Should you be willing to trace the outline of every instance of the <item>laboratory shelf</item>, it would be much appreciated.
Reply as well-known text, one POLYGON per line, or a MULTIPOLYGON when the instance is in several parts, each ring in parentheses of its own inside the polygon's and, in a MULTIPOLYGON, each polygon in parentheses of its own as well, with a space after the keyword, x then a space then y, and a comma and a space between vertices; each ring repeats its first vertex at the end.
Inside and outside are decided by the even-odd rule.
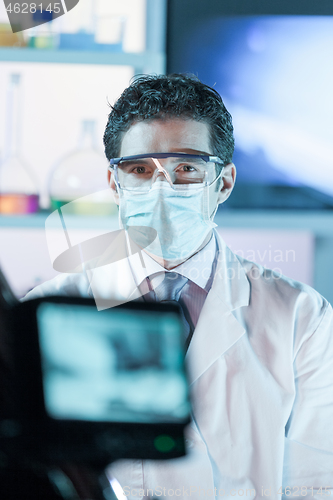
POLYGON ((236 210, 220 208, 216 214, 215 221, 220 227, 233 228, 258 229, 305 230, 310 231, 316 236, 326 236, 333 237, 333 211, 291 210, 236 210))
MULTIPOLYGON (((253 210, 225 210, 222 208, 216 214, 215 221, 220 227, 240 229, 239 228, 247 229, 296 230, 294 229, 311 231, 316 236, 326 236, 333 237, 333 211, 303 211, 297 210, 285 211, 273 210, 269 211, 253 210)), ((0 227, 18 227, 33 228, 44 227, 46 218, 51 214, 47 211, 37 214, 17 216, 13 215, 9 216, 6 215, 0 216, 0 227)), ((113 226, 118 217, 117 215, 109 216, 72 216, 67 216, 71 223, 71 227, 84 228, 106 228, 110 227, 110 219, 113 226)))
MULTIPOLYGON (((6 215, 0 216, 0 227, 13 228, 24 228, 28 229, 33 228, 44 228, 46 219, 51 213, 46 211, 41 213, 29 215, 6 215)), ((104 216, 84 216, 66 215, 66 220, 69 226, 79 229, 99 229, 103 228, 107 229, 111 226, 113 227, 118 220, 118 215, 108 217, 104 216)))
POLYGON ((0 61, 17 62, 52 63, 71 64, 87 64, 110 65, 132 66, 137 72, 146 70, 152 68, 157 72, 163 72, 165 67, 165 54, 160 52, 146 51, 142 53, 119 53, 77 50, 58 50, 44 49, 22 48, 11 48, 0 48, 0 61))

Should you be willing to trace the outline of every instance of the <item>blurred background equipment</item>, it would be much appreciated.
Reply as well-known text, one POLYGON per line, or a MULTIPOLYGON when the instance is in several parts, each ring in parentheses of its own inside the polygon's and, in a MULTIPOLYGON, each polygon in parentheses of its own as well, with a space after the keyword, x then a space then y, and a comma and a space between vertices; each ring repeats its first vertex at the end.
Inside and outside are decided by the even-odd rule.
POLYGON ((7 19, 1 18, 0 25, 0 47, 25 47, 26 43, 23 32, 13 33, 10 25, 7 19))
MULTIPOLYGON (((165 0, 154 2, 150 0, 127 0, 123 2, 115 2, 107 0, 81 0, 72 10, 50 22, 13 34, 10 29, 4 4, 0 1, 0 109, 6 110, 7 84, 11 74, 21 74, 21 97, 25 111, 20 116, 20 127, 22 134, 21 148, 40 187, 40 207, 47 210, 50 206, 49 191, 49 175, 56 162, 78 147, 78 136, 84 120, 94 121, 94 148, 100 155, 104 155, 102 138, 109 110, 108 102, 114 103, 135 73, 165 73, 165 0), (90 41, 87 45, 87 36, 90 41)), ((4 158, 10 121, 2 114, 0 125, 0 158, 4 158)), ((100 189, 107 189, 106 175, 104 184, 100 189)))
MULTIPOLYGON (((222 236, 235 252, 312 285, 333 303, 333 269, 331 262, 333 253, 332 168, 333 99, 331 89, 333 82, 331 67, 333 9, 331 0, 323 0, 319 3, 302 0, 255 0, 230 2, 193 0, 125 0, 121 2, 110 0, 81 0, 72 10, 51 22, 23 32, 21 39, 0 35, 0 109, 5 109, 8 82, 12 73, 21 75, 24 106, 22 121, 22 150, 40 187, 40 213, 24 217, 3 215, 0 219, 0 259, 17 294, 21 296, 31 287, 54 276, 45 240, 45 223, 50 211, 49 178, 55 162, 77 148, 79 131, 87 117, 95 122, 96 150, 103 155, 102 138, 109 111, 107 101, 113 104, 134 75, 149 73, 182 72, 190 71, 220 92, 233 116, 236 140, 235 162, 238 172, 236 187, 227 203, 219 208, 216 217, 222 236), (31 38, 53 36, 54 48, 30 47, 31 38), (76 40, 76 48, 60 48, 60 37, 67 35, 76 40), (78 42, 83 34, 90 37, 90 48, 78 42)), ((116 207, 112 216, 73 215, 70 225, 76 244, 118 229, 116 207)), ((0 157, 5 156, 6 121, 0 119, 0 157)), ((0 1, 0 23, 8 24, 8 17, 0 1)), ((66 208, 79 212, 77 203, 66 208)), ((55 228, 52 237, 56 240, 60 235, 55 228)))
POLYGON ((2 162, 0 162, 0 214, 26 214, 38 211, 38 204, 39 198, 37 184, 31 171, 21 152, 22 135, 22 119, 24 104, 22 100, 21 85, 21 75, 18 73, 13 73, 9 75, 9 82, 7 94, 7 109, 4 115, 7 133, 4 145, 4 157, 2 162))
POLYGON ((49 191, 51 206, 51 210, 56 210, 65 204, 87 195, 92 195, 83 203, 70 205, 73 209, 73 213, 80 215, 112 215, 116 210, 114 204, 110 203, 110 195, 106 189, 107 187, 106 176, 108 163, 104 154, 97 149, 96 133, 94 120, 82 120, 81 126, 81 130, 77 149, 63 158, 54 169, 50 175, 49 186, 49 191))
MULTIPOLYGON (((310 209, 333 208, 333 99, 331 91, 333 84, 333 66, 329 63, 333 49, 333 17, 325 15, 306 15, 307 3, 293 2, 291 7, 286 7, 282 2, 257 3, 257 11, 251 3, 232 2, 232 6, 223 2, 211 1, 209 9, 203 9, 198 1, 177 3, 171 0, 169 22, 168 55, 168 69, 170 73, 183 71, 193 73, 221 94, 233 118, 236 145, 234 159, 237 169, 237 181, 235 190, 227 205, 230 208, 257 208, 310 209), (189 14, 185 25, 182 21, 185 12, 189 14), (191 2, 191 11, 187 10, 191 2)), ((312 8, 313 13, 320 11, 317 6, 312 8)))

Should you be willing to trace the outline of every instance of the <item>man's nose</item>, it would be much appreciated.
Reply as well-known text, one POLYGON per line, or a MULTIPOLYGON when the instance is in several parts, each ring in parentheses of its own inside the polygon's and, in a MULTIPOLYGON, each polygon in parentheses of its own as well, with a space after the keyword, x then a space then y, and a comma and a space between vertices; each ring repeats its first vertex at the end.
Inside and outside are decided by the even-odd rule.
POLYGON ((168 182, 168 180, 164 172, 158 170, 156 174, 156 178, 155 181, 164 181, 168 182))

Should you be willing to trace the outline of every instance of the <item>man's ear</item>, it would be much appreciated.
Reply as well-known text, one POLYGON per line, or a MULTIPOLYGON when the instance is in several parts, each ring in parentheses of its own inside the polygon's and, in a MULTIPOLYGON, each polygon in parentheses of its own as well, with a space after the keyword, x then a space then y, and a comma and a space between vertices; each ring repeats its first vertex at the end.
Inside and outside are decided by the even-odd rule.
POLYGON ((220 191, 218 199, 218 204, 225 202, 228 198, 233 190, 236 178, 236 168, 234 164, 233 163, 229 163, 224 167, 223 172, 222 178, 223 184, 220 191))
POLYGON ((114 179, 113 173, 109 170, 108 170, 107 174, 108 184, 112 191, 114 200, 117 205, 119 205, 119 195, 114 179))

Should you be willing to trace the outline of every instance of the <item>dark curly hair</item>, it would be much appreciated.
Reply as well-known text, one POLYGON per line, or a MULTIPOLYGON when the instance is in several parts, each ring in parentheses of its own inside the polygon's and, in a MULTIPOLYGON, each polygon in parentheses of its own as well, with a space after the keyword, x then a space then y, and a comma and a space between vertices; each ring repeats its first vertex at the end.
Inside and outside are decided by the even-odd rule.
POLYGON ((136 78, 129 87, 125 89, 121 96, 111 108, 104 136, 105 153, 107 158, 119 157, 123 135, 134 122, 146 120, 163 119, 177 117, 205 122, 210 128, 210 134, 212 154, 219 156, 226 164, 231 162, 234 149, 233 129, 231 116, 225 107, 220 95, 212 88, 204 84, 193 75, 172 74, 168 76, 162 75, 149 75, 136 78))

